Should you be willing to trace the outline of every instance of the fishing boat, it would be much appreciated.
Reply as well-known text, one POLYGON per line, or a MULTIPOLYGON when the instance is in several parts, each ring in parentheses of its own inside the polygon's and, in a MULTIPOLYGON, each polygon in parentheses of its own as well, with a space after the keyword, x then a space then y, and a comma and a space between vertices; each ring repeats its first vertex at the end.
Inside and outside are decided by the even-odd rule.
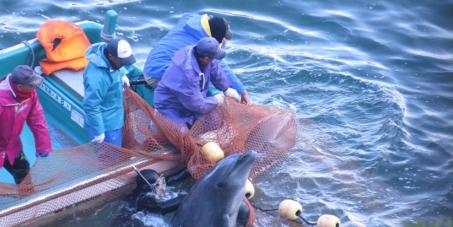
MULTIPOLYGON (((176 170, 177 161, 154 160, 140 159, 132 160, 113 169, 102 171, 94 175, 89 175, 52 190, 47 190, 19 199, 12 200, 4 199, 9 195, 4 195, 0 208, 0 226, 35 225, 41 226, 56 219, 65 217, 69 214, 92 207, 99 203, 105 202, 106 197, 113 198, 120 194, 124 194, 128 189, 124 187, 132 184, 135 174, 131 166, 139 168, 151 168, 161 172, 176 170)), ((51 116, 52 120, 57 122, 58 128, 79 145, 90 143, 90 138, 84 126, 84 113, 82 109, 82 101, 84 93, 83 84, 83 70, 75 71, 64 69, 55 72, 50 75, 43 75, 45 80, 37 89, 40 102, 46 114, 51 116)), ((38 39, 33 39, 0 51, 0 79, 5 77, 18 65, 30 65, 36 73, 41 74, 39 61, 46 57, 46 52, 38 39)), ((82 21, 76 23, 85 33, 91 43, 106 41, 115 35, 115 28, 118 14, 111 10, 106 13, 104 24, 88 21, 82 21)), ((138 79, 141 75, 141 69, 133 64, 128 70, 133 73, 127 76, 132 80, 138 79)), ((29 134, 20 135, 25 147, 34 147, 33 136, 29 134)), ((142 91, 145 87, 132 85, 133 89, 141 93, 153 93, 142 91)))
MULTIPOLYGON (((213 141, 219 144, 225 152, 225 156, 235 153, 253 150, 262 153, 253 166, 250 179, 281 160, 295 143, 296 131, 295 114, 290 111, 259 105, 251 105, 244 107, 237 103, 228 100, 211 114, 220 114, 223 120, 221 126, 206 131, 198 130, 210 124, 209 117, 199 119, 189 132, 182 132, 178 126, 155 111, 152 107, 153 94, 141 83, 143 77, 141 68, 133 64, 128 69, 132 88, 126 90, 125 110, 126 114, 122 148, 105 143, 99 144, 90 143, 89 135, 84 127, 85 121, 82 103, 84 94, 83 81, 83 70, 76 71, 62 69, 45 76, 45 80, 37 89, 40 102, 46 114, 56 121, 59 129, 67 134, 77 144, 73 147, 53 151, 48 158, 37 160, 31 171, 29 184, 16 185, 0 183, 0 226, 43 226, 81 211, 86 211, 126 194, 132 189, 136 175, 135 168, 140 169, 150 168, 164 174, 169 174, 187 166, 193 178, 199 178, 216 164, 203 156, 200 145, 213 141), (95 157, 94 152, 99 150, 112 151, 121 154, 122 161, 105 166, 95 157)), ((18 65, 26 64, 32 67, 36 73, 41 74, 40 61, 46 58, 46 51, 38 39, 33 39, 0 51, 0 79, 5 77, 18 65)), ((107 42, 115 36, 115 30, 118 14, 110 9, 106 14, 104 24, 91 21, 83 21, 74 23, 82 29, 90 43, 107 42)), ((25 146, 34 147, 32 134, 20 135, 25 146)))

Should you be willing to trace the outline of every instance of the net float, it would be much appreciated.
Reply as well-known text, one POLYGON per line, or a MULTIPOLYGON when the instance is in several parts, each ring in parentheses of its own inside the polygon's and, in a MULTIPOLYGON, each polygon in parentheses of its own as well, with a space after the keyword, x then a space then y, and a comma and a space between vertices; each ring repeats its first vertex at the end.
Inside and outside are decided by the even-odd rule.
POLYGON ((217 143, 213 142, 208 142, 202 146, 202 153, 210 160, 215 163, 224 158, 224 153, 223 151, 217 143))
POLYGON ((249 199, 253 198, 255 191, 253 184, 251 183, 249 179, 247 179, 246 183, 245 192, 245 196, 248 200, 249 199))
POLYGON ((337 217, 333 215, 328 214, 324 214, 319 217, 317 223, 317 227, 341 227, 341 222, 338 217, 337 217))
POLYGON ((302 212, 303 209, 301 204, 293 200, 287 199, 285 199, 279 204, 278 209, 278 213, 279 213, 281 217, 285 217, 291 220, 295 220, 299 219, 299 216, 301 216, 302 212))

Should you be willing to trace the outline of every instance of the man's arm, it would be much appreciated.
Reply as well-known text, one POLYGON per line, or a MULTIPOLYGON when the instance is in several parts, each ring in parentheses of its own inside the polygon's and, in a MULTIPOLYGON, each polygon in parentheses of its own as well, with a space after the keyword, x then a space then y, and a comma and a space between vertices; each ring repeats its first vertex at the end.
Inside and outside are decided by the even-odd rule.
MULTIPOLYGON (((200 90, 200 80, 197 74, 197 78, 195 78, 191 75, 187 76, 184 71, 179 68, 172 63, 169 68, 164 76, 166 78, 167 73, 171 71, 171 80, 173 81, 171 89, 175 94, 180 102, 185 108, 194 112, 204 114, 208 113, 217 107, 218 103, 217 99, 214 97, 204 97, 203 93, 200 90)), ((187 73, 193 73, 192 71, 187 73)))
POLYGON ((166 182, 169 186, 170 185, 176 182, 181 181, 185 179, 190 176, 190 174, 187 168, 185 168, 170 175, 166 177, 166 182))
POLYGON ((231 87, 237 91, 241 97, 241 102, 245 104, 249 104, 250 103, 250 99, 249 98, 248 93, 245 89, 244 85, 243 84, 239 79, 232 71, 229 66, 222 61, 220 61, 219 64, 231 82, 231 87))
POLYGON ((105 132, 104 124, 101 111, 101 104, 106 93, 108 89, 108 85, 105 81, 101 79, 103 75, 99 75, 103 73, 95 67, 90 65, 86 66, 91 68, 86 70, 84 73, 84 90, 83 109, 86 115, 86 122, 94 131, 95 135, 99 135, 105 132))
POLYGON ((31 108, 26 120, 28 125, 34 136, 35 142, 36 152, 40 154, 48 153, 52 151, 50 135, 46 123, 42 106, 40 105, 36 91, 35 90, 32 99, 31 108))

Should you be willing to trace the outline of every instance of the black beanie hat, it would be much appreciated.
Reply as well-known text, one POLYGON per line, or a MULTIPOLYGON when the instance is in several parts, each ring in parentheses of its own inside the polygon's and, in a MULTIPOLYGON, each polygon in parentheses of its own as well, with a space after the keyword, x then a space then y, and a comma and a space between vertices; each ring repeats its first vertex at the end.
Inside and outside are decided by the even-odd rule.
POLYGON ((227 21, 223 18, 217 17, 211 17, 208 22, 210 27, 212 37, 214 38, 220 43, 222 42, 223 38, 228 39, 228 40, 232 38, 232 34, 230 30, 229 29, 229 25, 227 21))
POLYGON ((148 184, 146 181, 147 181, 151 184, 155 183, 157 180, 159 176, 159 175, 155 170, 147 169, 143 169, 145 170, 141 170, 140 172, 142 176, 138 175, 136 177, 136 181, 137 187, 141 188, 144 186, 148 186, 148 184), (143 178, 143 177, 147 180, 145 181, 143 178))

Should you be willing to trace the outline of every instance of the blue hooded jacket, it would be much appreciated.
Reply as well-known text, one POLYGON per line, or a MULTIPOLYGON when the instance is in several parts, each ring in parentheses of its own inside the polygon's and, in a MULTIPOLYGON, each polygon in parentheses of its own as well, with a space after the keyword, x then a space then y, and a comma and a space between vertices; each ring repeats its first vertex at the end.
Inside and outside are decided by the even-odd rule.
POLYGON ((193 46, 188 46, 176 52, 172 59, 172 62, 166 71, 161 80, 158 84, 155 92, 154 102, 156 110, 180 125, 193 124, 196 119, 205 114, 211 111, 217 107, 218 103, 217 99, 213 96, 207 97, 208 88, 210 81, 218 90, 223 91, 230 87, 231 83, 225 73, 219 65, 217 60, 213 60, 202 72, 193 53, 193 46))
MULTIPOLYGON (((176 26, 170 31, 157 43, 149 54, 145 63, 143 75, 156 78, 162 78, 167 68, 171 63, 171 59, 175 52, 188 45, 196 45, 199 40, 205 37, 210 37, 211 35, 207 33, 205 27, 209 27, 208 20, 208 15, 200 15, 191 13, 183 15, 179 20, 176 26)), ((226 64, 220 61, 220 65, 230 80, 233 88, 237 90, 240 95, 245 89, 243 84, 226 64)))
POLYGON ((96 135, 99 135, 108 131, 115 130, 123 127, 124 121, 123 91, 122 76, 128 73, 124 67, 118 70, 114 69, 103 53, 107 43, 95 43, 86 50, 85 56, 89 61, 83 73, 84 94, 83 103, 83 109, 85 113, 85 123, 91 127, 96 135))

